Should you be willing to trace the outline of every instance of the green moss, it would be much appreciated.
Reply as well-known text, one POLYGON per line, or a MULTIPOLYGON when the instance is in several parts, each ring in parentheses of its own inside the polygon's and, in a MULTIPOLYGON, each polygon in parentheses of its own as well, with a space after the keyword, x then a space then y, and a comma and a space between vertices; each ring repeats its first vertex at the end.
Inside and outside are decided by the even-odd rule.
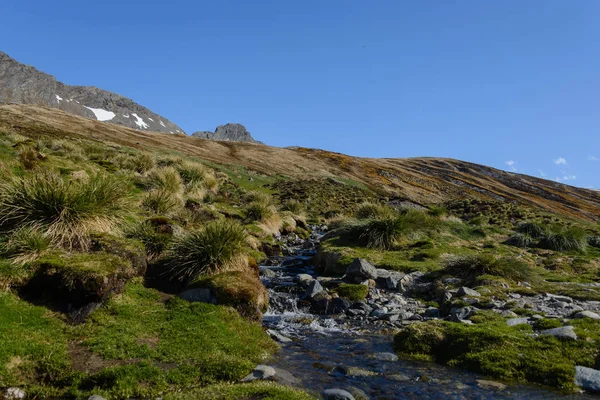
POLYGON ((164 400, 231 400, 250 399, 273 400, 314 400, 314 397, 300 390, 270 382, 254 382, 247 384, 219 384, 180 393, 171 393, 164 396, 164 400))
POLYGON ((65 378, 70 372, 69 358, 67 352, 67 342, 62 323, 52 317, 46 308, 34 306, 19 299, 13 294, 0 292, 0 362, 0 387, 16 386, 35 383, 45 380, 57 380, 65 378))
POLYGON ((548 329, 557 328, 563 326, 562 322, 560 320, 556 319, 549 319, 545 318, 543 319, 539 319, 534 322, 533 327, 534 329, 539 331, 548 329))
POLYGON ((459 367, 482 373, 494 378, 533 382, 573 390, 574 366, 581 365, 593 367, 599 353, 600 321, 572 321, 581 340, 575 341, 562 341, 556 338, 547 336, 534 337, 530 335, 531 328, 527 326, 510 327, 502 320, 492 317, 475 319, 478 323, 471 326, 463 324, 435 321, 409 326, 395 336, 395 348, 399 353, 421 359, 430 359, 449 366, 459 367))
POLYGON ((258 278, 253 271, 232 271, 201 278, 189 285, 188 288, 210 288, 213 294, 216 298, 218 304, 234 307, 242 315, 248 318, 258 320, 268 308, 268 293, 258 278))
POLYGON ((355 301, 364 300, 368 293, 368 288, 366 285, 356 284, 347 284, 343 283, 333 290, 341 297, 344 297, 351 301, 355 301))

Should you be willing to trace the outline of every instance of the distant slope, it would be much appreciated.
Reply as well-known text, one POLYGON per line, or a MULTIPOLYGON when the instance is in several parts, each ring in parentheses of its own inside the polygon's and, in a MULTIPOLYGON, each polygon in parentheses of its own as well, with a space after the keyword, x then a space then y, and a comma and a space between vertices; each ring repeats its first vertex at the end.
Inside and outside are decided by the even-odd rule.
POLYGON ((136 129, 169 133, 185 133, 181 128, 167 119, 123 96, 94 87, 84 86, 69 86, 58 81, 52 76, 40 71, 33 67, 19 63, 4 53, 0 52, 0 102, 27 104, 52 107, 77 115, 136 129))
POLYGON ((240 142, 218 142, 180 135, 167 135, 155 132, 144 132, 78 117, 55 109, 20 105, 0 105, 0 129, 34 137, 46 135, 83 137, 120 144, 142 149, 162 151, 176 151, 212 162, 227 165, 239 165, 267 175, 275 174, 297 178, 332 177, 352 179, 390 197, 405 199, 421 204, 438 203, 454 199, 468 198, 491 199, 527 205, 590 221, 600 221, 600 192, 575 187, 524 175, 511 173, 480 165, 451 159, 435 158, 385 159, 359 158, 321 150, 301 148, 279 148, 240 142))

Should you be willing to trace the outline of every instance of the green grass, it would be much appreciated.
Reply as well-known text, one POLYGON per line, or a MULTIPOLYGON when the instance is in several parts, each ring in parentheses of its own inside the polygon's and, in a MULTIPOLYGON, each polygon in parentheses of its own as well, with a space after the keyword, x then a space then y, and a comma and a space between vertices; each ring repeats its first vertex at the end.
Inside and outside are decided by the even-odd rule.
POLYGON ((55 318, 46 308, 32 305, 7 292, 0 292, 0 338, 0 387, 16 386, 37 383, 47 380, 57 380, 65 378, 69 373, 70 368, 69 357, 67 353, 67 337, 65 333, 63 324, 55 318))
POLYGON ((582 365, 597 368, 596 361, 599 353, 600 323, 596 321, 571 321, 580 339, 576 341, 564 341, 548 336, 533 337, 529 326, 524 325, 509 327, 501 317, 488 313, 472 319, 477 322, 472 326, 456 323, 438 321, 409 326, 395 336, 395 350, 404 355, 419 359, 432 360, 445 365, 464 368, 476 372, 480 372, 493 378, 533 382, 571 390, 575 388, 573 384, 575 365, 582 365))
POLYGON ((371 219, 378 218, 393 217, 396 213, 392 208, 387 205, 369 202, 364 202, 366 203, 359 204, 356 209, 354 214, 357 219, 371 219))
POLYGON ((13 231, 5 244, 0 244, 0 254, 6 255, 14 262, 18 264, 24 264, 36 260, 49 250, 51 246, 51 240, 39 227, 25 226, 13 231))
POLYGON ((168 250, 168 264, 165 275, 172 279, 190 282, 202 276, 224 271, 240 258, 246 254, 247 248, 246 240, 247 234, 243 226, 235 221, 227 220, 219 220, 210 222, 198 230, 189 233, 182 237, 174 239, 168 250))
POLYGON ((165 303, 156 291, 142 287, 139 283, 129 285, 123 295, 113 299, 103 308, 92 314, 89 326, 84 328, 88 333, 85 343, 91 350, 105 358, 121 360, 135 359, 149 362, 176 363, 181 373, 198 383, 210 383, 221 380, 230 381, 238 380, 277 348, 262 330, 260 325, 246 322, 234 310, 202 303, 190 303, 175 297, 165 303))
POLYGON ((164 396, 164 400, 234 400, 249 399, 272 400, 315 400, 316 398, 300 390, 270 382, 255 382, 247 384, 217 384, 202 388, 175 394, 171 393, 164 396))
POLYGON ((527 263, 513 258, 505 257, 497 258, 491 254, 476 254, 478 255, 459 256, 453 257, 447 260, 444 268, 444 272, 450 275, 458 277, 472 283, 480 276, 485 275, 495 276, 515 281, 530 281, 535 277, 531 267, 527 263))

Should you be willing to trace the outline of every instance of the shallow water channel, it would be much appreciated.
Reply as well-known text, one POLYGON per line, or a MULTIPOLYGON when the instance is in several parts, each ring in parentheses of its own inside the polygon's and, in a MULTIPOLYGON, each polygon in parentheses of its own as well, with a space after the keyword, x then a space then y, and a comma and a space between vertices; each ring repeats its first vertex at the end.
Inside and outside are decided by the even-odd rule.
POLYGON ((594 396, 582 394, 566 394, 543 387, 503 382, 500 388, 485 383, 486 377, 461 370, 444 367, 436 364, 402 359, 390 361, 393 337, 391 332, 382 331, 380 326, 370 326, 363 321, 354 321, 345 317, 311 314, 307 308, 298 308, 299 293, 290 289, 295 286, 294 277, 302 272, 317 277, 310 261, 315 252, 314 246, 299 244, 290 248, 292 255, 271 261, 272 266, 260 266, 264 273, 266 269, 273 272, 263 274, 262 280, 269 290, 271 297, 269 311, 264 315, 263 323, 267 328, 284 336, 281 353, 269 364, 283 371, 285 381, 317 393, 329 388, 338 388, 350 391, 358 389, 371 399, 377 400, 400 399, 599 399, 594 396))

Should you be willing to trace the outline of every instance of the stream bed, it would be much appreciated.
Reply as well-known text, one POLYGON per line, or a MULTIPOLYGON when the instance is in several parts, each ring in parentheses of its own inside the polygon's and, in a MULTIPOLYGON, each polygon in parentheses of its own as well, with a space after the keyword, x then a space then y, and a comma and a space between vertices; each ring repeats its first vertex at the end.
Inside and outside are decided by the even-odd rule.
POLYGON ((263 318, 263 324, 274 338, 280 342, 282 349, 270 365, 277 369, 280 382, 304 388, 319 395, 326 389, 338 388, 352 393, 356 399, 390 400, 395 399, 599 399, 594 396, 583 394, 566 394, 544 387, 494 381, 480 375, 431 363, 397 359, 392 349, 393 331, 381 324, 374 324, 363 318, 350 318, 346 315, 319 315, 311 313, 309 306, 303 306, 300 293, 296 290, 298 274, 305 274, 317 277, 311 261, 315 253, 315 246, 320 238, 319 233, 314 233, 308 241, 296 240, 286 248, 286 256, 271 259, 268 265, 261 266, 261 279, 270 292, 270 308, 263 318))

